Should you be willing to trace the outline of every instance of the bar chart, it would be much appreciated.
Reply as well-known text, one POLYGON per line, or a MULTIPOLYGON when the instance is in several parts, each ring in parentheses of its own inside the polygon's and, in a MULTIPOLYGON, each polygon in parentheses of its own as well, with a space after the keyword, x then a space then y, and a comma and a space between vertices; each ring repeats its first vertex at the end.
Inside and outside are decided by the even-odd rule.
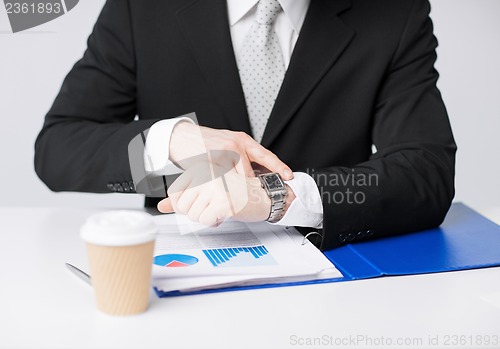
POLYGON ((261 266, 276 265, 277 263, 273 257, 269 253, 265 246, 261 245, 260 246, 240 247, 236 247, 213 249, 206 249, 202 251, 214 267, 228 267, 261 266))

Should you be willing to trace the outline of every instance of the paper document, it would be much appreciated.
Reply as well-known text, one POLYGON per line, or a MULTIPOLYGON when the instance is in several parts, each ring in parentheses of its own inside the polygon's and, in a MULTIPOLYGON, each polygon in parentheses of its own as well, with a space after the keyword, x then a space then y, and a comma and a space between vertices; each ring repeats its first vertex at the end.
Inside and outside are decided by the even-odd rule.
POLYGON ((205 289, 311 280, 327 278, 342 278, 343 276, 335 267, 317 248, 304 238, 295 228, 272 225, 265 222, 259 223, 245 223, 228 220, 216 228, 195 229, 192 234, 185 234, 186 228, 175 215, 161 215, 154 218, 159 228, 156 244, 153 271, 153 286, 163 292, 177 291, 190 292, 205 289))

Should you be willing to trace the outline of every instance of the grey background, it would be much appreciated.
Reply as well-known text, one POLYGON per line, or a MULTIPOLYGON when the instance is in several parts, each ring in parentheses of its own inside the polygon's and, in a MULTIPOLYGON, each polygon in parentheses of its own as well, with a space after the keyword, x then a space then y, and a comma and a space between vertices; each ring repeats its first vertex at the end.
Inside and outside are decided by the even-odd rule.
MULTIPOLYGON (((144 201, 139 195, 59 193, 51 193, 36 176, 33 169, 33 144, 44 117, 60 87, 62 80, 74 63, 83 54, 88 36, 105 0, 81 1, 71 12, 44 25, 15 34, 11 33, 5 8, 0 8, 0 116, 1 120, 0 155, 1 164, 0 177, 0 206, 30 206, 131 207, 140 207, 144 201)), ((456 139, 459 146, 456 183, 457 192, 456 199, 478 209, 500 205, 500 139, 500 20, 500 0, 431 0, 435 32, 440 43, 437 66, 441 76, 439 85, 449 112, 456 139)))

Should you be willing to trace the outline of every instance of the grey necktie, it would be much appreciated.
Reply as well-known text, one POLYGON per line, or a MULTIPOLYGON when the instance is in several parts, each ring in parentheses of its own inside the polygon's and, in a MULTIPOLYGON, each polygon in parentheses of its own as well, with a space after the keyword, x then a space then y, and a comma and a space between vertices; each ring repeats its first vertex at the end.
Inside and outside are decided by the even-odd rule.
POLYGON ((282 54, 277 36, 272 27, 272 25, 278 15, 282 10, 281 6, 277 0, 260 0, 257 7, 256 19, 252 26, 250 31, 246 38, 238 61, 239 71, 254 139, 259 142, 261 141, 266 125, 283 80, 285 73, 285 68, 282 54))

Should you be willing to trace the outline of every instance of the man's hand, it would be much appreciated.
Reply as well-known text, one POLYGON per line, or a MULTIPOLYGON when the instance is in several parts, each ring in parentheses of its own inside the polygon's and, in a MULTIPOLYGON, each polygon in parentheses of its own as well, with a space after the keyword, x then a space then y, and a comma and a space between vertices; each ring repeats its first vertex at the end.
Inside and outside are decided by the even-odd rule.
POLYGON ((252 165, 265 168, 271 172, 279 173, 285 181, 293 178, 293 174, 289 167, 284 163, 274 154, 262 146, 248 135, 242 132, 236 132, 225 130, 218 130, 200 126, 185 122, 181 122, 175 126, 171 136, 169 153, 170 155, 170 160, 177 164, 184 169, 194 166, 200 159, 197 155, 208 154, 208 159, 212 164, 221 166, 225 168, 235 168, 238 173, 242 173, 248 177, 254 177, 254 169, 252 165), (233 154, 236 156, 228 156, 228 154, 233 154))
POLYGON ((201 162, 187 169, 168 189, 169 198, 162 200, 158 205, 158 210, 164 213, 175 212, 185 214, 192 220, 208 226, 218 225, 225 219, 231 217, 237 220, 250 222, 266 220, 269 215, 271 203, 258 178, 246 176, 242 173, 238 173, 234 168, 230 169, 225 168, 205 162, 201 162))

